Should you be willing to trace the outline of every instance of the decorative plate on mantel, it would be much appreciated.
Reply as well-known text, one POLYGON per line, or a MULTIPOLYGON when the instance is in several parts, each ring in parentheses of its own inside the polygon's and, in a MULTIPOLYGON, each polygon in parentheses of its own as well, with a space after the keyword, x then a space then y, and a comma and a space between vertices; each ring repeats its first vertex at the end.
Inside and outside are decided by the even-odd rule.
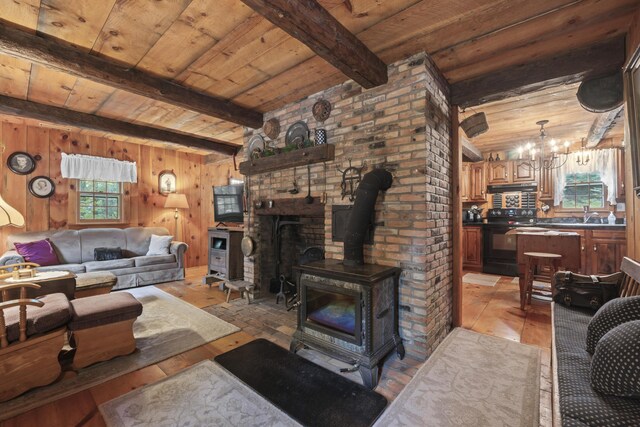
POLYGON ((253 135, 250 139, 247 147, 246 156, 247 160, 249 160, 260 157, 260 153, 264 152, 265 146, 265 142, 261 135, 253 135))
POLYGON ((294 146, 300 148, 304 146, 304 142, 309 136, 309 129, 307 125, 303 120, 296 122, 288 128, 285 138, 285 146, 294 146))

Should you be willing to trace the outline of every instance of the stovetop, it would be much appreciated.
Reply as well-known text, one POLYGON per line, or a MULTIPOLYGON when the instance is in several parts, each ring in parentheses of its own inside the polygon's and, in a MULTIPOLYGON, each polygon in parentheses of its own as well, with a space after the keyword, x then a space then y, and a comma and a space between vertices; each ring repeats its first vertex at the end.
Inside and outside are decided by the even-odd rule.
POLYGON ((507 208, 509 209, 489 209, 487 216, 487 224, 504 224, 526 226, 536 225, 537 211, 538 210, 534 209, 507 208))

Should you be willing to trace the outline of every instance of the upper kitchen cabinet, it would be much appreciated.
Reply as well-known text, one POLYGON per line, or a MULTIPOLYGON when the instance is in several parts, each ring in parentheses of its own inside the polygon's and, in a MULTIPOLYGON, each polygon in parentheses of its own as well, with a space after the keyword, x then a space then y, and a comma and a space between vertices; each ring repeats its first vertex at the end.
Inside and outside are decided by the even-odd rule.
POLYGON ((470 196, 472 201, 485 201, 486 199, 485 167, 484 162, 478 162, 470 164, 470 196))
POLYGON ((518 160, 513 162, 512 169, 513 167, 513 183, 525 183, 534 182, 536 179, 536 170, 530 166, 528 161, 518 160))
POLYGON ((553 179, 553 170, 544 168, 538 173, 539 181, 538 183, 539 197, 540 200, 551 200, 554 198, 553 179))
POLYGON ((470 164, 464 161, 462 164, 460 180, 460 190, 461 200, 464 202, 470 201, 470 164))
POLYGON ((491 162, 487 162, 487 176, 488 184, 490 185, 507 184, 512 182, 512 171, 513 169, 511 161, 495 161, 491 162))

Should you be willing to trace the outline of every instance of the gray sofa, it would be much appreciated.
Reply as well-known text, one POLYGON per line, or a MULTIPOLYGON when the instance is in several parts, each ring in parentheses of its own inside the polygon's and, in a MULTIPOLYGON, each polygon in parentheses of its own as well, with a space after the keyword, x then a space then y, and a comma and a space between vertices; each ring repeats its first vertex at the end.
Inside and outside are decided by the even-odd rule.
POLYGON ((54 266, 39 267, 39 271, 62 270, 78 273, 97 271, 109 271, 117 276, 117 283, 113 289, 122 289, 164 282, 184 279, 184 255, 188 247, 185 243, 174 241, 170 247, 170 255, 146 256, 152 234, 161 235, 169 235, 168 229, 160 227, 133 227, 125 229, 109 228, 90 228, 79 230, 56 230, 8 235, 6 247, 10 249, 0 258, 0 265, 6 265, 25 261, 15 250, 14 242, 29 242, 49 238, 62 264, 54 266), (98 247, 121 247, 125 258, 114 260, 94 261, 94 249, 98 247))

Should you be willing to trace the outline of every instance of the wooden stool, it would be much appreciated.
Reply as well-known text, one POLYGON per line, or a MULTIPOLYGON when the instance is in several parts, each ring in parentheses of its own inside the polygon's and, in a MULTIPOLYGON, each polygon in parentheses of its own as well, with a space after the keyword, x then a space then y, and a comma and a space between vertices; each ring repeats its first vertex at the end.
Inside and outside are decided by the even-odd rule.
POLYGON ((227 281, 223 283, 227 293, 226 302, 229 302, 231 291, 235 291, 240 292, 241 298, 246 298, 248 304, 250 304, 250 300, 249 293, 253 288, 253 284, 249 282, 241 280, 235 281, 227 281))
POLYGON ((537 268, 547 265, 551 266, 552 269, 551 276, 559 270, 562 255, 550 253, 536 252, 524 252, 527 261, 525 273, 524 283, 520 290, 520 308, 524 310, 525 305, 531 303, 531 297, 533 290, 533 286, 534 276, 537 268))

